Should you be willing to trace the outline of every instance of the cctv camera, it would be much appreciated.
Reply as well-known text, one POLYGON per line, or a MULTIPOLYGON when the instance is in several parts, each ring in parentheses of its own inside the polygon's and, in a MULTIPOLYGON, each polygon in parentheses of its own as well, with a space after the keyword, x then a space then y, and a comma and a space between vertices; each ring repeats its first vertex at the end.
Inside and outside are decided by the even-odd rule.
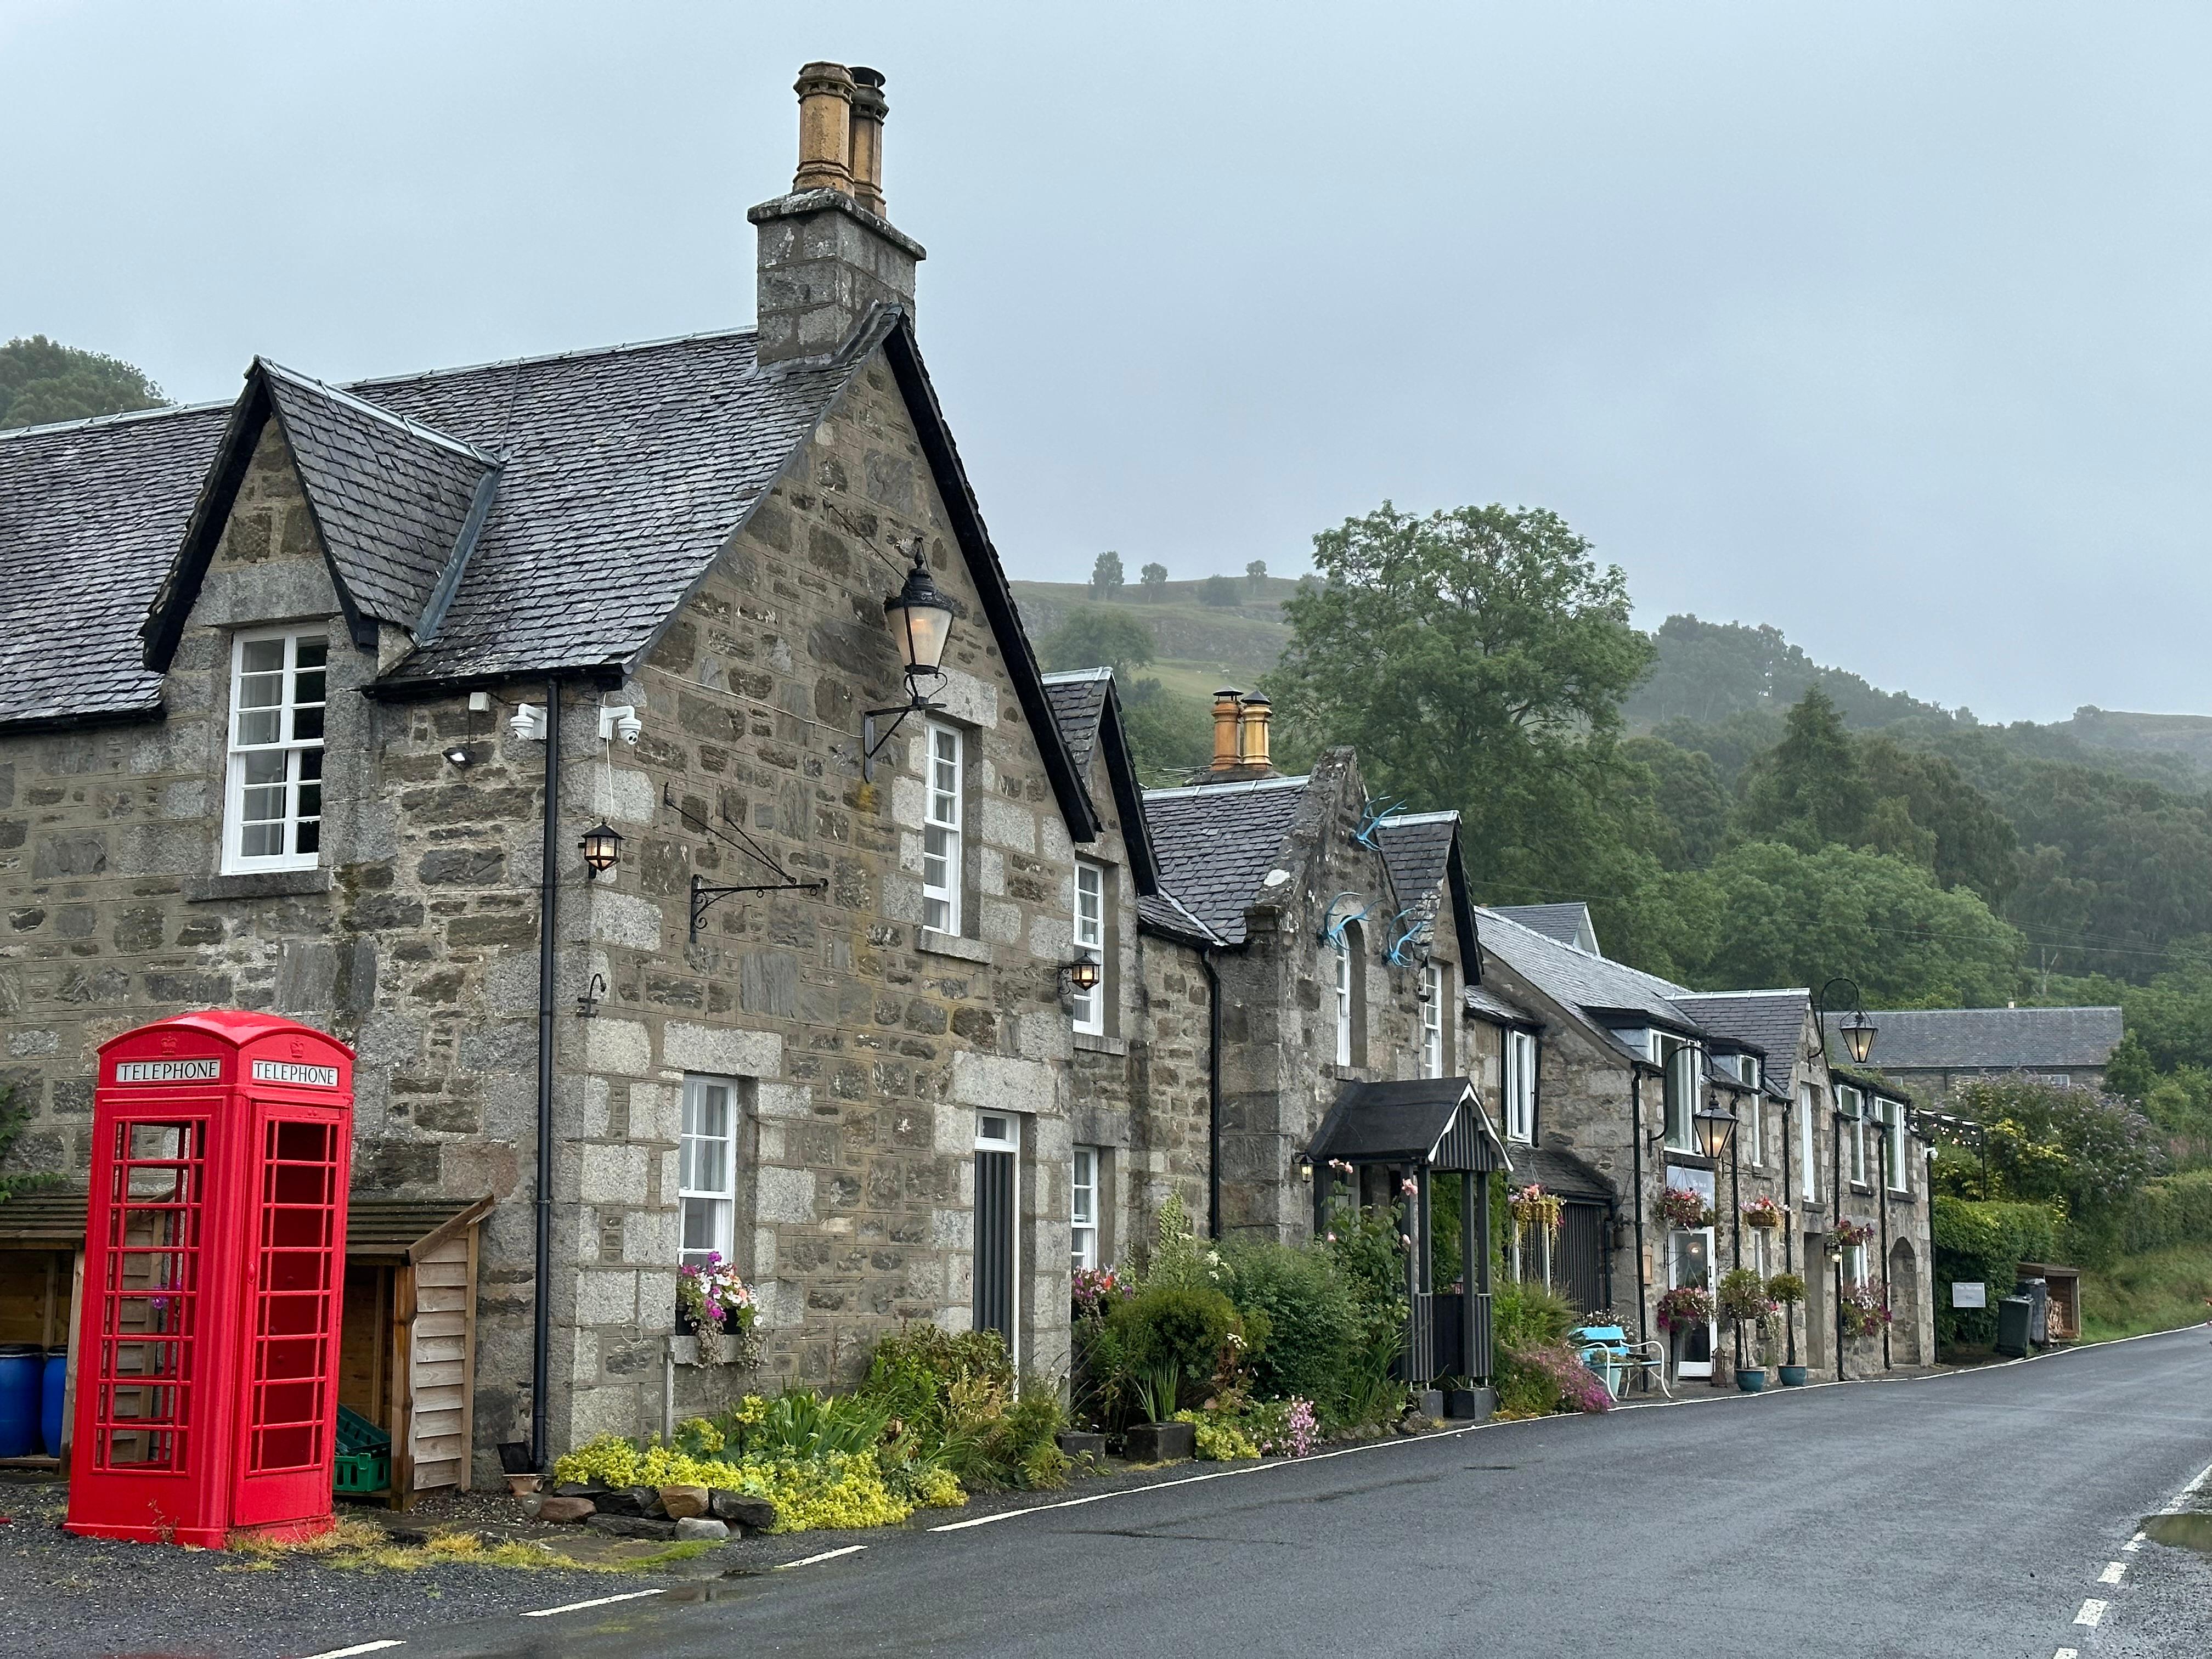
POLYGON ((616 733, 623 744, 629 746, 635 746, 640 740, 642 731, 642 722, 632 714, 620 718, 616 724, 616 733))

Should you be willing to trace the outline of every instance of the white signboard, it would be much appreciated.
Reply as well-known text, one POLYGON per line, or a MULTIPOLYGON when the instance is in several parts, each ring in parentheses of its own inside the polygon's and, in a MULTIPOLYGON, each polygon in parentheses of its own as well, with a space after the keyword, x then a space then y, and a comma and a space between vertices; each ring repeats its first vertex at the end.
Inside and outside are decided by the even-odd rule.
POLYGON ((216 1082, 221 1079, 221 1061, 217 1057, 117 1062, 113 1079, 118 1083, 216 1082))
POLYGON ((257 1058, 251 1066, 253 1080, 311 1087, 335 1089, 338 1086, 338 1068, 331 1066, 285 1062, 257 1058))
POLYGON ((1987 1307, 1987 1285, 1984 1282, 1955 1282, 1952 1283, 1952 1306, 1955 1309, 1980 1309, 1987 1307))

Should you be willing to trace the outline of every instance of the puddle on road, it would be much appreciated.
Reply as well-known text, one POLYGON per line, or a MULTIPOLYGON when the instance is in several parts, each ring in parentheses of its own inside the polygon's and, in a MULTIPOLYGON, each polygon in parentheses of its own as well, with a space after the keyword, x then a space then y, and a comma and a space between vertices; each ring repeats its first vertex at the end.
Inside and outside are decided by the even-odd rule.
POLYGON ((2190 1549, 2212 1557, 2212 1512, 2186 1512, 2148 1516, 2142 1523, 2142 1531, 2149 1540, 2163 1545, 2190 1549))

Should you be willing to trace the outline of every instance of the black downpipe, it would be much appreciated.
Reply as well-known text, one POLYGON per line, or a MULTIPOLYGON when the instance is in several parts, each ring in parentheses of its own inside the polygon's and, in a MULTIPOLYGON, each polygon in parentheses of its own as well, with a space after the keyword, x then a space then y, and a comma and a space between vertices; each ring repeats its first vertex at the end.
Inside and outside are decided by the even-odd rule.
POLYGON ((1211 950, 1200 950, 1200 961, 1208 986, 1209 1006, 1208 1237, 1217 1239, 1222 1237, 1221 1122, 1222 1110, 1221 1084, 1222 1017, 1220 985, 1211 950))
MULTIPOLYGON (((1732 1218, 1731 1234, 1734 1267, 1737 1271, 1742 1268, 1739 1150, 1737 1138, 1741 1129, 1730 1134, 1729 1146, 1730 1165, 1732 1218)), ((1737 1369, 1743 1370, 1745 1358, 1742 1323, 1732 1321, 1735 1326, 1735 1359, 1737 1369)), ((1754 1096, 1751 1109, 1759 1110, 1754 1096)))
MULTIPOLYGON (((1831 1229, 1839 1229, 1843 1223, 1842 1205, 1843 1185, 1841 1140, 1844 1119, 1839 1111, 1832 1109, 1832 1181, 1833 1204, 1831 1229)), ((1834 1254, 1834 1338, 1836 1345, 1836 1371, 1838 1382, 1845 1381, 1844 1331, 1843 1305, 1844 1286, 1844 1256, 1839 1248, 1834 1254)))
MULTIPOLYGON (((1881 1258, 1879 1275, 1886 1304, 1890 1293, 1889 1192, 1891 1178, 1888 1158, 1890 1139, 1887 1112, 1881 1122, 1882 1133, 1879 1145, 1879 1189, 1876 1202, 1881 1227, 1880 1243, 1881 1258)), ((1893 1368, 1892 1334, 1890 1322, 1885 1320, 1882 1330, 1883 1360, 1885 1371, 1893 1368)))
MULTIPOLYGON (((1802 1094, 1786 1109, 1784 1121, 1784 1182, 1785 1200, 1783 1233, 1785 1249, 1785 1273, 1794 1273, 1794 1236, 1802 1221, 1799 1212, 1801 1196, 1793 1172, 1793 1150, 1799 1132, 1796 1109, 1802 1094)), ((1796 1337, 1798 1309, 1793 1305, 1787 1310, 1785 1319, 1788 1348, 1787 1364, 1794 1367, 1798 1362, 1796 1337)), ((1808 1126, 1810 1108, 1808 1103, 1804 1106, 1808 1126)))
MULTIPOLYGON (((1632 1065, 1632 1173, 1638 1299, 1638 1339, 1640 1349, 1650 1341, 1647 1308, 1648 1280, 1645 1260, 1644 1204, 1641 1103, 1642 1070, 1632 1065)), ((1649 1369, 1638 1372, 1644 1392, 1650 1392, 1649 1369)))
POLYGON ((547 695, 541 884, 535 1231, 535 1297, 532 1378, 531 1447, 532 1467, 543 1472, 549 1465, 549 1419, 553 1144, 553 1082, 561 704, 558 680, 548 680, 547 695))

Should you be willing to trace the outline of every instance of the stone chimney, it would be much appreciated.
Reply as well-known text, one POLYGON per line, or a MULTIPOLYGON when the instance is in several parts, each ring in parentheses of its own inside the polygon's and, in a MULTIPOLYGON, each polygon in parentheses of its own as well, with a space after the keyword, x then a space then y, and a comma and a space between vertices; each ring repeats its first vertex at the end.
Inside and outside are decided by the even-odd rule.
POLYGON ((924 248, 887 222, 882 185, 882 130, 887 110, 882 74, 872 70, 819 61, 804 66, 794 86, 799 101, 799 155, 791 193, 750 209, 747 217, 757 227, 757 359, 763 365, 829 356, 842 346, 874 302, 890 301, 913 313, 915 267, 926 257, 924 248))
POLYGON ((1276 775, 1270 757, 1271 701, 1262 694, 1244 694, 1235 688, 1218 689, 1213 699, 1214 749, 1210 765, 1189 780, 1194 783, 1241 781, 1276 775))

